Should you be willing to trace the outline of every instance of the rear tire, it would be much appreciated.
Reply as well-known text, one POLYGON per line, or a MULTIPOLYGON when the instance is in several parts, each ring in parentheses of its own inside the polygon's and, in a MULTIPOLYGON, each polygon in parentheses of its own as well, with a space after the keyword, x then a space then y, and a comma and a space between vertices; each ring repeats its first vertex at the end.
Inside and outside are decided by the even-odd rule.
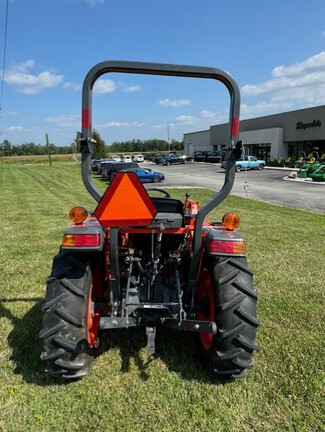
POLYGON ((241 166, 237 165, 236 164, 235 170, 236 172, 240 172, 241 170, 241 166))
POLYGON ((257 294, 253 287, 253 274, 247 265, 245 257, 222 257, 214 260, 211 264, 201 270, 197 291, 198 313, 197 319, 214 321, 217 325, 217 334, 200 333, 199 341, 209 376, 223 378, 239 378, 244 377, 249 369, 253 368, 253 353, 257 350, 256 333, 259 322, 256 316, 257 294))
POLYGON ((264 169, 265 165, 261 163, 260 165, 259 163, 258 169, 260 170, 264 169))
POLYGON ((43 351, 40 358, 46 363, 46 372, 55 377, 69 380, 79 378, 89 373, 98 344, 99 314, 93 310, 92 297, 95 296, 92 270, 84 254, 64 251, 54 258, 51 276, 47 280, 47 289, 45 301, 42 306, 43 316, 42 328, 40 334, 42 341, 43 351))

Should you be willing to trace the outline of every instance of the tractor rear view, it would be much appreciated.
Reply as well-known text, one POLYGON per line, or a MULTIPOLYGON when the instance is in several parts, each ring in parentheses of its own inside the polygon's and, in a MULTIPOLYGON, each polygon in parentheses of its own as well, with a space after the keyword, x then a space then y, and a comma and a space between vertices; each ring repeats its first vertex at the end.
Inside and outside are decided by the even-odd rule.
POLYGON ((70 218, 73 223, 64 233, 60 252, 54 259, 51 275, 47 279, 46 297, 42 307, 43 321, 40 333, 43 348, 41 357, 49 374, 60 379, 71 380, 85 376, 90 370, 102 332, 122 328, 141 327, 145 333, 149 354, 156 353, 155 336, 160 327, 197 334, 207 372, 211 377, 230 378, 242 378, 253 365, 253 353, 257 349, 256 330, 259 324, 256 314, 257 295, 253 285, 253 272, 247 265, 245 240, 236 230, 240 218, 234 213, 228 212, 219 222, 206 221, 207 215, 227 197, 234 183, 236 162, 241 152, 241 144, 238 140, 240 96, 237 84, 227 72, 217 68, 115 61, 98 63, 89 71, 84 81, 82 101, 82 132, 76 136, 82 156, 82 176, 85 187, 98 204, 91 215, 84 207, 74 207, 70 212, 70 218), (163 189, 145 189, 134 172, 118 172, 103 195, 96 187, 90 175, 92 147, 92 91, 95 81, 104 74, 115 72, 210 79, 223 83, 229 91, 230 99, 228 138, 225 147, 227 162, 224 185, 212 199, 203 205, 185 195, 183 200, 174 199, 163 189))

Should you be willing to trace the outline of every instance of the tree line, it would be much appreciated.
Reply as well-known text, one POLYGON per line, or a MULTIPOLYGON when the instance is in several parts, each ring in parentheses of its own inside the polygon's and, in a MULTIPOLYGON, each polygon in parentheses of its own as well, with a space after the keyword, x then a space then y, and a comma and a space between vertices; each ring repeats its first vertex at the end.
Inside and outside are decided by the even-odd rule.
MULTIPOLYGON (((156 139, 143 140, 135 139, 127 141, 115 142, 108 146, 97 131, 93 129, 93 138, 96 142, 93 149, 93 158, 101 158, 113 153, 147 153, 169 151, 181 152, 184 148, 183 143, 175 140, 169 142, 164 140, 156 139)), ((53 144, 46 145, 36 144, 33 142, 29 142, 18 145, 13 145, 9 140, 4 140, 0 145, 0 156, 17 156, 36 155, 57 154, 72 154, 77 152, 77 148, 76 143, 73 143, 68 146, 57 146, 53 144)))
POLYGON ((45 155, 49 153, 54 154, 73 154, 76 150, 76 145, 74 144, 67 146, 62 147, 51 144, 48 146, 37 144, 33 142, 29 142, 18 145, 12 145, 9 140, 4 140, 0 145, 0 156, 15 156, 38 155, 45 155))

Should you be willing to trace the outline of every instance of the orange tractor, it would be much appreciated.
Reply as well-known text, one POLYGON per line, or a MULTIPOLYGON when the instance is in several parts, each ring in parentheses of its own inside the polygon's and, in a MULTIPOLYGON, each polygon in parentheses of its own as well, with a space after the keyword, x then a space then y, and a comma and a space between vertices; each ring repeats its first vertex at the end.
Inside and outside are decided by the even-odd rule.
POLYGON ((228 196, 234 183, 236 162, 241 152, 241 143, 238 139, 240 96, 237 84, 227 72, 217 68, 116 61, 106 61, 93 66, 84 80, 82 102, 82 132, 77 134, 77 142, 82 155, 81 171, 85 187, 98 204, 91 215, 82 207, 71 208, 70 217, 73 223, 64 233, 60 252, 54 259, 51 275, 47 279, 46 297, 42 307, 43 319, 40 335, 43 347, 41 358, 46 363, 46 371, 54 377, 72 381, 89 373, 103 331, 139 326, 145 330, 148 352, 154 355, 156 330, 162 326, 169 329, 197 333, 207 373, 212 377, 229 378, 242 378, 253 365, 253 353, 257 349, 256 332, 259 322, 256 316, 257 294, 253 287, 253 272, 247 265, 245 240, 237 231, 239 219, 235 213, 226 213, 220 222, 208 222, 205 217, 228 196), (230 96, 229 131, 225 148, 227 162, 224 185, 212 199, 203 205, 190 199, 187 193, 183 200, 172 198, 163 188, 154 194, 142 185, 134 172, 117 172, 104 195, 97 189, 90 176, 90 166, 93 143, 92 134, 92 91, 95 81, 104 74, 115 72, 211 79, 221 82, 227 87, 230 96))

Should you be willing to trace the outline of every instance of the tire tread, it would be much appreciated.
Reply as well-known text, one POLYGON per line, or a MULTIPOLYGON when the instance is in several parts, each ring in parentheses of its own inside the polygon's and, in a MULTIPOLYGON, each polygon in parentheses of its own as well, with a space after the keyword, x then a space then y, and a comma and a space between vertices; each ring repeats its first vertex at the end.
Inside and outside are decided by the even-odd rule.
POLYGON ((235 379, 245 377, 248 370, 254 367, 253 356, 258 346, 256 339, 256 330, 259 325, 259 321, 256 315, 257 300, 258 296, 253 287, 253 272, 247 264, 245 257, 220 257, 205 263, 203 261, 203 268, 210 269, 211 281, 214 293, 215 305, 215 320, 218 330, 213 339, 212 345, 207 349, 202 346, 209 374, 211 377, 235 379))
POLYGON ((78 256, 74 253, 63 251, 53 259, 52 274, 47 278, 47 291, 45 300, 42 306, 43 316, 42 328, 39 335, 42 342, 43 348, 40 359, 45 362, 45 371, 54 377, 69 380, 75 379, 85 375, 90 371, 95 351, 89 347, 87 340, 88 331, 87 327, 88 305, 90 298, 92 275, 90 266, 85 257, 78 256))

